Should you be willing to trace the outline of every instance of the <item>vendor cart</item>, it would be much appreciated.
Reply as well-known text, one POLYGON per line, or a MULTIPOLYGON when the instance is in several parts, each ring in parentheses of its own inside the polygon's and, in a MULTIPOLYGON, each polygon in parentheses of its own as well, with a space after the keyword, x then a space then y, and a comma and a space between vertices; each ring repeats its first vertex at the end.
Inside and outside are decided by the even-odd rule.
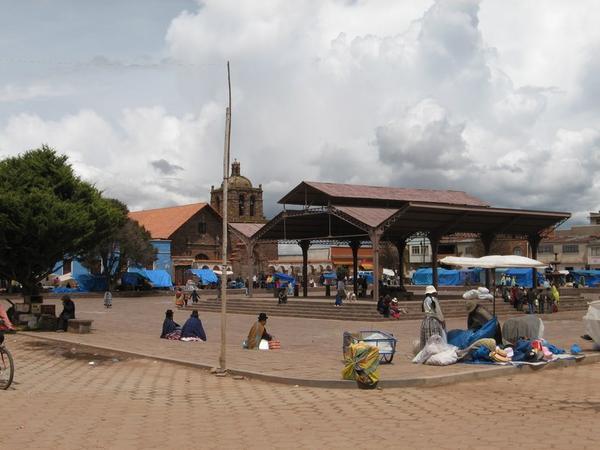
POLYGON ((344 332, 343 339, 343 352, 345 359, 348 355, 348 349, 350 345, 360 342, 364 342, 379 349, 380 363, 391 363, 395 353, 397 340, 392 334, 377 330, 366 330, 354 333, 348 332, 344 332))

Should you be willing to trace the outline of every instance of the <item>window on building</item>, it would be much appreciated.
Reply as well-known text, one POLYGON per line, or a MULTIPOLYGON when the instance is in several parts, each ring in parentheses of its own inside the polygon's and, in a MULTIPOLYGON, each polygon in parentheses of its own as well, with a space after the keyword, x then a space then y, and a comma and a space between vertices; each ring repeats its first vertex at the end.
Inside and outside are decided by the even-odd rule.
POLYGON ((565 253, 579 253, 579 245, 575 244, 566 244, 562 246, 562 252, 565 253))
POLYGON ((591 256, 600 256, 600 247, 598 246, 594 246, 596 247, 591 247, 590 252, 591 256))
POLYGON ((554 246, 550 244, 546 244, 544 245, 539 245, 538 249, 538 253, 554 254, 554 246))
POLYGON ((250 198, 249 205, 249 215, 253 217, 255 214, 255 196, 251 196, 250 198))
POLYGON ((522 256, 522 252, 523 254, 521 247, 517 247, 519 246, 513 248, 513 255, 522 256))
POLYGON ((475 249, 474 247, 470 246, 465 248, 464 253, 466 255, 474 255, 475 249))
POLYGON ((198 228, 198 233, 201 234, 205 234, 207 230, 207 226, 205 221, 204 223, 204 220, 202 220, 197 223, 198 228))
POLYGON ((239 215, 240 217, 244 215, 245 211, 245 196, 242 194, 240 194, 239 197, 239 215))
POLYGON ((443 254, 454 254, 456 249, 456 248, 454 244, 440 244, 442 245, 438 245, 438 253, 443 254))
POLYGON ((71 273, 72 271, 72 260, 70 259, 64 259, 63 262, 63 274, 71 273))
POLYGON ((216 199, 216 208, 219 213, 221 213, 221 202, 220 197, 217 196, 216 199))
POLYGON ((207 255, 203 253, 200 253, 195 256, 195 260, 208 260, 210 259, 207 255))
POLYGON ((421 247, 419 246, 411 246, 411 254, 414 255, 420 255, 420 251, 421 247))

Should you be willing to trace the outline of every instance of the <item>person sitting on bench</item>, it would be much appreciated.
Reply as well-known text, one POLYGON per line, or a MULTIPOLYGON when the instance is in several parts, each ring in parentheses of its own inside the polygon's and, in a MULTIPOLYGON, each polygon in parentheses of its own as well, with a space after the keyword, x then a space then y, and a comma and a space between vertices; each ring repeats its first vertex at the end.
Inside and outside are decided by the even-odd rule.
POLYGON ((68 295, 64 295, 62 298, 63 307, 63 311, 61 313, 58 318, 57 331, 60 332, 66 332, 68 327, 68 321, 71 319, 75 319, 75 305, 68 295))

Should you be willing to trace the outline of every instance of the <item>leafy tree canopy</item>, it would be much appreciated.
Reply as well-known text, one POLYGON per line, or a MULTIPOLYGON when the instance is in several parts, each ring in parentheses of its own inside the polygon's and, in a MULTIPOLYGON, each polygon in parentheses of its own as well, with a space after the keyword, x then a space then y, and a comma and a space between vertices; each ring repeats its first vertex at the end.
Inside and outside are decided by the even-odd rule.
MULTIPOLYGON (((128 265, 139 266, 146 266, 152 263, 156 258, 156 250, 150 242, 151 236, 149 232, 135 221, 127 218, 113 234, 98 242, 82 259, 82 263, 89 268, 93 267, 98 261, 102 262, 102 273, 106 278, 109 289, 114 285, 114 280, 122 273, 127 270, 128 265)), ((117 208, 127 214, 127 207, 122 203, 116 200, 112 200, 117 208)))
POLYGON ((126 212, 113 201, 103 198, 98 189, 76 176, 66 156, 57 154, 54 150, 45 145, 40 148, 0 161, 0 277, 21 282, 25 294, 36 294, 38 282, 51 272, 56 262, 67 256, 75 258, 86 253, 100 241, 115 233, 127 219, 126 212))

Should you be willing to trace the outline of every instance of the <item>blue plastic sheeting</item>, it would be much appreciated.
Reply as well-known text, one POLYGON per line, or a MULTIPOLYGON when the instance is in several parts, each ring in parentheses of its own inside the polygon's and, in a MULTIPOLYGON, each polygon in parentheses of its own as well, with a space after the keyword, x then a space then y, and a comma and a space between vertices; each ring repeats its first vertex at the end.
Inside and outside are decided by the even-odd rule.
POLYGON ((79 288, 74 288, 58 287, 54 287, 50 290, 54 293, 66 294, 71 293, 86 292, 84 291, 83 291, 79 288))
POLYGON ((324 272, 323 275, 324 279, 333 280, 337 279, 337 274, 334 272, 324 272))
POLYGON ((121 275, 121 282, 123 286, 135 286, 142 285, 144 279, 150 281, 149 277, 141 273, 137 272, 126 272, 121 275))
POLYGON ((479 339, 488 338, 494 338, 496 333, 497 325, 497 318, 494 317, 485 324, 479 329, 475 331, 473 330, 450 330, 447 334, 448 343, 457 347, 464 349, 479 339))
POLYGON ((373 283, 373 275, 372 271, 358 271, 358 276, 366 279, 367 283, 373 283))
POLYGON ((274 278, 288 283, 292 283, 292 285, 295 285, 296 281, 294 277, 283 273, 277 272, 273 274, 274 278))
POLYGON ((214 284, 218 283, 218 278, 214 271, 210 269, 190 269, 190 272, 197 276, 200 280, 203 285, 214 284))
POLYGON ((74 277, 79 286, 79 291, 86 291, 90 292, 94 291, 98 292, 102 292, 107 290, 107 282, 106 277, 99 275, 82 274, 74 277))
POLYGON ((573 277, 574 281, 579 283, 582 276, 584 277, 586 286, 592 286, 592 287, 600 285, 600 270, 573 270, 569 272, 573 277))
MULTIPOLYGON (((502 273, 511 277, 514 277, 518 286, 529 287, 533 287, 533 269, 527 268, 510 268, 506 269, 496 269, 496 274, 501 276, 502 273)), ((545 280, 545 278, 542 271, 537 270, 538 278, 538 285, 542 285, 545 280)))
POLYGON ((173 286, 170 275, 167 271, 160 269, 155 270, 151 270, 140 268, 129 268, 128 273, 136 273, 141 275, 145 278, 150 281, 150 282, 154 288, 168 288, 173 286))
MULTIPOLYGON (((448 286, 463 285, 467 282, 471 284, 479 284, 479 271, 475 270, 455 270, 439 268, 437 269, 438 277, 438 284, 442 286, 448 286)), ((412 277, 412 283, 415 285, 430 285, 433 283, 432 278, 432 268, 422 268, 415 271, 412 277)))

